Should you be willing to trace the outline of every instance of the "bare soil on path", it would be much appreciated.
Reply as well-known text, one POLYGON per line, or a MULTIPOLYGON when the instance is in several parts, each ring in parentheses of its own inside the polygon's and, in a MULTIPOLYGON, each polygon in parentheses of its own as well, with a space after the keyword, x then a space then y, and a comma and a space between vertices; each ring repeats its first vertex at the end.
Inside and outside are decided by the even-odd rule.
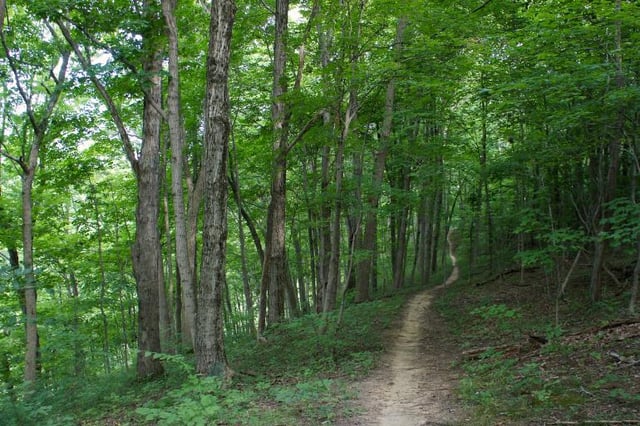
POLYGON ((356 405, 363 415, 341 420, 338 425, 354 425, 415 426, 464 424, 469 421, 462 406, 455 393, 460 372, 453 368, 451 363, 459 358, 459 352, 451 341, 448 331, 443 320, 432 306, 433 299, 450 284, 457 280, 458 272, 455 256, 450 253, 454 267, 451 275, 443 285, 417 294, 407 303, 404 315, 395 333, 389 336, 392 341, 391 348, 383 360, 383 366, 358 385, 359 395, 356 405))

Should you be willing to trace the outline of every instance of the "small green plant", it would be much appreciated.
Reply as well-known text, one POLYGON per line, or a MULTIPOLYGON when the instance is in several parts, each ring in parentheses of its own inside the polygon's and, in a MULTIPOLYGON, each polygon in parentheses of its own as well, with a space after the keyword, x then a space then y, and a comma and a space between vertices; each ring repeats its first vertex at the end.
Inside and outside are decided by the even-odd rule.
POLYGON ((471 311, 471 314, 477 315, 486 320, 495 320, 512 319, 520 317, 516 310, 508 308, 505 304, 495 304, 493 305, 479 307, 471 311))
POLYGON ((636 403, 640 402, 640 394, 631 394, 626 390, 622 388, 613 388, 609 393, 609 397, 621 400, 627 402, 632 403, 636 403))
POLYGON ((216 377, 200 378, 192 375, 181 387, 168 392, 159 400, 150 402, 135 411, 144 422, 153 422, 159 425, 180 425, 184 424, 201 425, 215 424, 221 421, 234 423, 242 423, 243 418, 255 397, 251 391, 240 391, 233 389, 225 389, 222 380, 216 377))
POLYGON ((541 389, 539 390, 533 390, 532 394, 535 400, 536 401, 541 404, 549 403, 552 393, 550 390, 546 389, 541 389))
POLYGON ((375 355, 371 352, 366 351, 362 352, 355 352, 350 355, 350 359, 343 362, 341 367, 343 371, 353 378, 361 374, 365 374, 371 370, 374 366, 375 362, 375 355))
POLYGON ((509 331, 513 329, 515 320, 521 316, 517 310, 509 308, 504 304, 492 304, 494 305, 482 306, 471 311, 471 315, 476 315, 483 319, 487 325, 501 331, 509 331))

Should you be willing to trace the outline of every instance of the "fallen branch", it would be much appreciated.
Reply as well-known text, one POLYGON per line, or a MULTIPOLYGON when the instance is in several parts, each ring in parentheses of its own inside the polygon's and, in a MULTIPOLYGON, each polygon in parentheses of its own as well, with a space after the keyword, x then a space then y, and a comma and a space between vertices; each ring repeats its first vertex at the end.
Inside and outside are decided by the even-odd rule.
POLYGON ((595 327, 591 327, 587 329, 581 330, 567 335, 567 337, 572 336, 579 336, 585 334, 594 334, 600 331, 604 331, 612 329, 623 326, 629 325, 640 324, 640 320, 636 319, 626 319, 624 320, 614 321, 603 326, 595 327))
POLYGON ((618 287, 624 286, 623 285, 618 279, 614 273, 608 268, 606 264, 604 264, 603 267, 605 271, 614 281, 618 287))
MULTIPOLYGON (((504 276, 512 274, 517 272, 521 272, 522 268, 520 267, 515 267, 507 269, 506 269, 498 273, 493 275, 487 279, 483 281, 476 283, 475 286, 482 286, 486 284, 490 283, 498 279, 499 278, 503 278, 504 276)), ((532 267, 528 268, 525 268, 525 270, 530 271, 537 269, 538 268, 532 267)))
POLYGON ((481 355, 488 351, 500 352, 503 355, 505 355, 520 351, 524 346, 521 344, 504 344, 506 345, 494 346, 489 346, 467 350, 462 352, 463 357, 472 360, 479 359, 481 355))

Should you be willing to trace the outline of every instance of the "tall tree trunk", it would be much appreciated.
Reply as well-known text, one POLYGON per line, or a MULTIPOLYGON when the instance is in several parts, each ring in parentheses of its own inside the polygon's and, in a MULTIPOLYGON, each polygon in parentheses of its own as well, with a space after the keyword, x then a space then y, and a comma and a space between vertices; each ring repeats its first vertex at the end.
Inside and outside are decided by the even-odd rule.
POLYGON ((231 188, 236 188, 232 190, 237 207, 238 235, 240 252, 242 277, 245 300, 245 308, 248 321, 247 321, 249 332, 255 335, 256 331, 254 314, 253 296, 250 284, 250 279, 248 270, 246 248, 246 240, 244 231, 242 211, 242 201, 239 189, 239 171, 236 146, 233 138, 231 139, 232 149, 232 153, 230 162, 232 166, 232 178, 230 184, 231 188))
MULTIPOLYGON (((261 282, 261 297, 266 292, 268 301, 268 320, 270 324, 280 321, 283 311, 283 303, 284 283, 287 278, 286 267, 285 224, 287 150, 289 127, 285 100, 283 96, 287 90, 287 86, 285 74, 288 21, 289 0, 276 0, 274 55, 273 63, 272 118, 274 135, 271 186, 271 198, 268 210, 266 240, 266 249, 261 282)), ((262 311, 266 306, 265 302, 261 300, 260 311, 259 333, 264 332, 265 322, 265 315, 262 311)))
POLYGON ((303 258, 300 234, 300 230, 295 228, 295 224, 292 223, 292 236, 295 252, 296 280, 298 293, 300 304, 300 311, 303 313, 307 313, 309 309, 308 298, 308 294, 304 268, 303 265, 303 258))
POLYGON ((488 157, 488 132, 487 128, 488 102, 488 94, 482 93, 481 106, 482 118, 480 164, 480 168, 481 178, 479 192, 482 201, 478 201, 480 204, 484 200, 487 229, 487 249, 489 257, 489 271, 493 274, 494 268, 494 253, 493 216, 491 206, 491 196, 489 186, 489 180, 487 163, 488 157), (481 197, 484 193, 484 198, 481 197))
POLYGON ((91 70, 91 62, 71 36, 70 31, 60 19, 56 22, 64 37, 72 48, 77 58, 102 98, 118 131, 127 158, 135 174, 137 185, 136 236, 132 251, 133 268, 138 295, 138 336, 137 373, 140 378, 160 375, 163 371, 160 361, 147 354, 161 351, 160 342, 158 290, 162 275, 161 249, 157 224, 159 216, 160 183, 159 172, 160 142, 159 134, 160 114, 159 108, 161 97, 160 83, 161 57, 154 45, 157 34, 159 19, 148 0, 144 4, 145 19, 149 22, 148 33, 143 36, 143 43, 146 56, 143 60, 143 70, 148 77, 144 99, 143 124, 143 141, 138 158, 117 106, 103 84, 91 70))
POLYGON ((431 233, 432 238, 431 243, 431 248, 430 252, 431 256, 431 272, 436 272, 437 268, 438 250, 440 245, 441 227, 442 220, 443 198, 444 189, 439 186, 436 190, 433 212, 432 216, 433 218, 433 230, 431 233))
MULTIPOLYGON (((98 266, 100 273, 100 292, 99 309, 102 322, 103 354, 105 373, 109 374, 111 370, 109 356, 110 348, 109 344, 108 321, 105 309, 106 286, 107 286, 105 269, 102 242, 102 227, 97 192, 92 193, 94 213, 95 213, 98 256, 98 266)), ((77 292, 77 286, 74 282, 75 288, 75 292, 77 292)), ((77 293, 73 296, 77 298, 77 293)))
MULTIPOLYGON (((612 201, 615 197, 620 154, 620 147, 624 134, 625 111, 621 108, 618 113, 615 125, 615 130, 608 145, 608 156, 609 162, 604 192, 600 198, 601 202, 598 210, 599 214, 597 216, 598 222, 609 215, 607 204, 612 201)), ((591 298, 593 302, 598 301, 602 298, 602 271, 607 250, 608 244, 606 239, 596 236, 594 251, 594 257, 590 285, 591 298)), ((625 84, 624 73, 622 59, 622 46, 621 37, 622 25, 619 19, 615 24, 615 51, 616 77, 615 79, 616 89, 623 89, 625 84)), ((616 0, 615 5, 615 10, 618 14, 621 9, 621 0, 616 0)), ((607 232, 610 228, 610 224, 605 224, 601 230, 607 232)), ((601 228, 598 223, 597 228, 601 228)))
POLYGON ((329 265, 327 277, 327 284, 323 296, 323 312, 329 312, 335 308, 337 293, 340 281, 340 249, 341 229, 342 187, 344 155, 344 148, 345 142, 350 130, 350 125, 352 121, 356 116, 358 108, 357 101, 357 95, 354 88, 350 94, 349 104, 345 115, 342 133, 338 141, 338 145, 336 149, 335 168, 335 198, 333 212, 330 229, 330 248, 329 265))
POLYGON ((37 165, 37 156, 38 148, 34 141, 32 148, 32 157, 34 157, 33 167, 29 167, 29 170, 24 172, 22 179, 22 197, 23 241, 23 256, 24 276, 25 282, 24 286, 25 308, 26 334, 26 343, 25 366, 24 378, 26 382, 35 382, 37 373, 38 335, 36 309, 37 302, 36 281, 34 270, 33 257, 33 233, 32 190, 35 168, 37 165), (34 152, 33 146, 36 146, 35 153, 35 157, 34 152))
POLYGON ((308 223, 306 227, 307 229, 307 236, 309 251, 309 270, 311 275, 310 280, 310 287, 307 293, 311 295, 311 301, 308 301, 307 312, 310 312, 312 306, 318 307, 317 289, 319 285, 319 254, 318 243, 319 227, 317 224, 319 220, 319 216, 311 203, 309 196, 312 190, 307 179, 309 174, 315 175, 317 170, 315 158, 310 159, 310 165, 305 164, 302 171, 303 181, 303 192, 305 195, 305 200, 308 223), (306 170, 309 166, 309 171, 306 170))
POLYGON ((33 201, 32 194, 34 181, 37 169, 40 150, 49 125, 49 121, 60 99, 65 82, 70 53, 61 51, 60 63, 56 71, 51 67, 50 74, 51 78, 55 85, 52 90, 48 89, 48 96, 42 109, 36 117, 33 95, 24 88, 19 66, 2 33, 1 38, 3 48, 15 81, 16 87, 26 107, 26 113, 33 132, 31 145, 28 149, 24 140, 23 153, 28 152, 28 158, 24 159, 20 156, 19 158, 10 157, 21 168, 22 208, 22 217, 23 225, 22 230, 24 281, 24 298, 26 333, 26 342, 24 380, 28 383, 34 383, 37 377, 39 350, 39 343, 37 325, 37 283, 34 270, 33 227, 33 201))
POLYGON ((162 363, 151 354, 161 352, 159 298, 159 285, 163 285, 160 237, 158 228, 160 192, 160 112, 155 108, 161 102, 161 82, 162 58, 159 49, 148 46, 148 54, 143 63, 143 69, 147 76, 147 88, 145 95, 143 118, 143 139, 136 170, 137 179, 136 234, 132 250, 133 268, 137 286, 138 298, 138 338, 137 371, 138 377, 154 377, 163 373, 162 363))
MULTIPOLYGON (((331 236, 330 230, 331 216, 331 208, 329 202, 322 202, 320 209, 320 218, 318 227, 319 241, 318 270, 318 282, 316 296, 316 306, 317 312, 321 312, 324 305, 324 296, 328 282, 330 258, 331 236)), ((330 178, 330 150, 329 146, 322 147, 321 162, 321 178, 320 189, 322 194, 326 194, 329 188, 330 178)), ((324 119, 325 126, 329 125, 329 114, 327 113, 324 119)))
POLYGON ((72 330, 74 334, 73 342, 74 352, 74 375, 77 377, 83 376, 85 369, 85 353, 82 348, 81 339, 79 331, 80 320, 79 297, 79 293, 77 280, 74 272, 72 269, 69 273, 68 279, 70 286, 69 293, 73 301, 73 309, 72 330))
POLYGON ((194 338, 196 303, 195 297, 193 268, 188 251, 188 239, 183 190, 184 135, 181 117, 180 95, 179 56, 178 33, 175 15, 176 0, 162 0, 163 12, 168 29, 169 47, 168 63, 169 77, 167 101, 168 111, 168 121, 171 144, 171 185, 175 224, 175 238, 176 262, 180 271, 180 279, 182 310, 181 332, 183 345, 187 348, 194 346, 194 338))
POLYGON ((417 229, 416 245, 417 243, 416 255, 417 269, 421 285, 427 285, 430 279, 431 270, 428 266, 428 263, 430 247, 429 240, 430 242, 430 211, 431 205, 428 193, 429 192, 423 189, 422 202, 421 200, 418 210, 417 225, 418 231, 417 229))
MULTIPOLYGON (((369 300, 369 279, 371 275, 374 253, 375 242, 377 237, 377 212, 386 160, 390 144, 395 97, 395 79, 392 77, 387 84, 385 102, 384 115, 380 135, 380 148, 376 154, 373 174, 372 193, 369 198, 362 247, 367 255, 356 265, 357 275, 356 281, 357 285, 356 302, 361 302, 369 300)), ((394 45, 395 52, 398 56, 402 50, 402 45, 407 21, 404 16, 398 20, 394 45)))
POLYGON ((228 79, 232 30, 236 8, 234 0, 219 0, 212 3, 210 25, 210 35, 207 59, 207 79, 204 120, 205 125, 204 170, 204 203, 203 242, 201 278, 198 294, 198 310, 196 316, 196 369, 199 374, 225 376, 229 373, 224 346, 223 296, 226 280, 227 198, 227 164, 229 137, 231 128, 228 79))
MULTIPOLYGON (((636 315, 638 295, 640 288, 640 234, 636 236, 636 263, 633 271, 631 292, 629 301, 628 310, 631 315, 636 315)), ((634 205, 638 205, 637 195, 638 185, 638 177, 640 174, 640 162, 637 151, 637 144, 632 141, 631 151, 633 159, 631 187, 631 199, 634 205)))
MULTIPOLYGON (((176 304, 181 300, 175 297, 178 290, 175 285, 175 279, 173 264, 174 260, 173 255, 173 245, 171 239, 171 227, 169 203, 167 191, 163 184, 162 197, 162 211, 166 249, 166 253, 164 259, 164 266, 163 275, 166 281, 161 289, 166 288, 164 295, 165 301, 160 301, 161 331, 161 342, 164 350, 170 353, 175 353, 176 334, 178 329, 174 318, 176 304), (164 346, 168 342, 172 342, 171 346, 164 346)), ((160 168, 165 171, 165 166, 160 168)), ((167 152, 164 148, 162 152, 167 152)))
MULTIPOLYGON (((346 142, 351 130, 351 124, 356 118, 359 110, 358 97, 358 83, 355 77, 360 57, 357 52, 360 39, 362 24, 362 19, 365 3, 360 1, 356 14, 352 15, 349 3, 344 4, 347 9, 348 18, 351 22, 347 23, 343 31, 351 40, 348 47, 350 77, 347 84, 349 97, 337 143, 334 165, 335 183, 333 206, 333 213, 330 218, 329 233, 329 244, 330 250, 326 285, 324 289, 322 310, 325 314, 335 308, 338 288, 340 284, 340 255, 342 200, 342 185, 344 173, 344 152, 346 142)), ((324 68, 327 64, 328 46, 327 46, 324 33, 321 37, 321 52, 324 68)), ((341 92, 338 96, 336 111, 340 111, 343 95, 341 92)), ((325 117, 325 125, 329 117, 328 113, 325 117)), ((334 123, 334 130, 339 126, 334 123)))
MULTIPOLYGON (((398 289, 403 286, 405 278, 405 273, 407 252, 408 238, 407 232, 409 217, 409 207, 404 205, 399 213, 399 220, 397 238, 397 251, 392 255, 395 255, 395 264, 396 268, 394 272, 393 282, 394 288, 398 289)), ((403 170, 401 178, 402 182, 402 191, 408 193, 410 189, 410 175, 409 170, 403 170)))

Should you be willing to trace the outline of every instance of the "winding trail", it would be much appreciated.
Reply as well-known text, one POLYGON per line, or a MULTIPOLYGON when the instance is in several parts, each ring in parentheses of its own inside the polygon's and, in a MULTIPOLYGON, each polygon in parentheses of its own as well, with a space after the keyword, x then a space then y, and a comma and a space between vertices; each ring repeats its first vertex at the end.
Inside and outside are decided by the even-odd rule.
POLYGON ((386 358, 384 366, 359 385, 359 395, 358 404, 364 413, 358 417, 346 419, 338 424, 345 425, 424 426, 431 425, 452 425, 465 423, 464 412, 454 393, 457 382, 456 373, 451 366, 451 362, 457 358, 457 351, 448 339, 446 326, 441 318, 431 305, 434 296, 445 287, 454 283, 460 274, 454 252, 455 248, 449 233, 448 238, 453 269, 445 283, 435 288, 418 293, 411 299, 406 307, 400 330, 393 337, 393 345, 386 358))

